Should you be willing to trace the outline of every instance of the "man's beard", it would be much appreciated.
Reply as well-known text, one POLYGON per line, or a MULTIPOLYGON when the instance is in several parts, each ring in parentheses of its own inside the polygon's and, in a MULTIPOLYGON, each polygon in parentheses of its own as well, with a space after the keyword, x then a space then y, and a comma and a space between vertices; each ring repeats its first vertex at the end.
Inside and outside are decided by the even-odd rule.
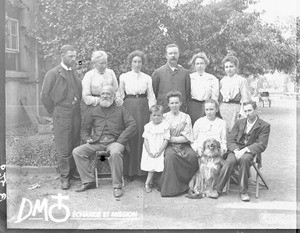
POLYGON ((113 99, 100 99, 100 106, 103 107, 110 107, 113 103, 113 99))

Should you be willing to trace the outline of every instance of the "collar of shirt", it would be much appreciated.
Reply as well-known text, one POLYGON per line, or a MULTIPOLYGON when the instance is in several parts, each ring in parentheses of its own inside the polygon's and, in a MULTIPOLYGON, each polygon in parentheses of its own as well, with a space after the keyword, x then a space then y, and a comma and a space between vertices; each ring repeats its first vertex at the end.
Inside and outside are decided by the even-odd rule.
POLYGON ((62 62, 59 64, 66 70, 72 70, 70 66, 69 68, 62 62))
POLYGON ((258 118, 257 116, 255 120, 255 121, 251 123, 247 120, 246 131, 246 133, 249 133, 253 126, 256 122, 258 118))
POLYGON ((172 67, 168 64, 170 68, 173 72, 178 70, 178 67, 172 67))

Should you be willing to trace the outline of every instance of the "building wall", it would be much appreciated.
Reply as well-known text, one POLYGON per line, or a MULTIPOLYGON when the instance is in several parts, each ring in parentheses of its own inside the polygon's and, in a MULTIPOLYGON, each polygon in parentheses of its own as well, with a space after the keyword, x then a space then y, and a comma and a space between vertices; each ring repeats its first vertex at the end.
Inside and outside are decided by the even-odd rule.
POLYGON ((21 104, 21 99, 26 99, 28 104, 28 109, 31 109, 37 115, 37 110, 36 105, 38 101, 37 98, 39 91, 36 86, 37 85, 36 78, 37 78, 36 73, 37 72, 35 60, 35 45, 34 41, 26 36, 24 32, 26 30, 31 30, 34 25, 35 0, 23 0, 26 6, 27 7, 21 8, 16 6, 6 5, 6 14, 8 17, 15 18, 19 21, 19 43, 18 66, 17 70, 6 70, 6 84, 5 88, 6 96, 6 125, 17 125, 26 122, 30 122, 30 119, 24 108, 21 104))

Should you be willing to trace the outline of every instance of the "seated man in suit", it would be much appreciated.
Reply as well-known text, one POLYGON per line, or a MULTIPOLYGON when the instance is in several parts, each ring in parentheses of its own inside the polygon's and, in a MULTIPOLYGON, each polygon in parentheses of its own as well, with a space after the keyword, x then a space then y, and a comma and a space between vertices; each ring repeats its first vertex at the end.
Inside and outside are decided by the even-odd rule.
POLYGON ((115 93, 113 86, 105 86, 101 88, 99 100, 100 105, 88 108, 81 129, 81 137, 85 144, 77 147, 73 150, 73 156, 77 166, 82 182, 82 186, 75 191, 80 192, 96 187, 94 173, 91 169, 90 164, 90 157, 95 155, 95 152, 99 150, 106 150, 110 155, 108 160, 110 165, 115 198, 123 195, 122 187, 123 165, 123 154, 126 144, 130 137, 134 136, 137 129, 135 120, 127 111, 123 106, 118 106, 114 105, 115 93), (93 128, 93 136, 91 134, 93 128))
POLYGON ((256 102, 250 101, 244 104, 244 110, 247 117, 236 122, 232 130, 229 134, 227 140, 227 147, 229 152, 228 156, 225 161, 222 162, 222 167, 215 188, 211 193, 209 197, 217 199, 230 178, 235 165, 239 165, 239 187, 240 197, 242 201, 248 201, 251 199, 247 193, 248 185, 248 181, 250 174, 250 169, 252 160, 253 161, 255 154, 260 154, 266 149, 268 142, 270 131, 270 124, 269 124, 258 117, 256 109, 257 109, 256 102))

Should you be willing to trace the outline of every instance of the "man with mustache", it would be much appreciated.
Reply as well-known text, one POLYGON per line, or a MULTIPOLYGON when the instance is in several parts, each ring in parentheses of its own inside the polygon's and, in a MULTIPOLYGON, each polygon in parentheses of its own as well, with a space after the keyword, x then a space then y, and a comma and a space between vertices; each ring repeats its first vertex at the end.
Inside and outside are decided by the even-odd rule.
POLYGON ((87 109, 86 116, 83 122, 81 130, 81 137, 85 144, 77 147, 73 150, 73 154, 82 182, 82 186, 75 191, 82 192, 88 189, 96 188, 94 173, 90 166, 90 158, 95 155, 95 151, 107 151, 110 155, 108 159, 110 166, 113 186, 114 190, 113 193, 115 197, 121 197, 123 194, 122 188, 123 166, 123 154, 126 145, 129 138, 135 135, 137 129, 135 120, 127 111, 123 106, 116 106, 115 102, 115 89, 111 86, 105 86, 100 90, 99 105, 95 106, 91 106, 87 109))
POLYGON ((190 78, 188 70, 184 69, 182 66, 178 65, 179 51, 179 47, 175 44, 170 44, 166 46, 166 55, 167 63, 159 68, 153 72, 152 77, 152 83, 154 92, 157 100, 157 104, 163 106, 164 113, 170 111, 166 98, 166 94, 171 91, 177 91, 181 92, 182 96, 182 104, 179 110, 186 113, 188 102, 190 98, 191 87, 190 84, 190 78))
POLYGON ((72 155, 72 151, 76 146, 80 145, 80 133, 81 117, 80 104, 82 93, 82 85, 77 72, 74 68, 76 64, 75 60, 76 58, 76 50, 70 45, 65 45, 61 47, 61 62, 59 65, 48 71, 44 79, 42 87, 41 98, 42 102, 48 113, 53 114, 54 140, 57 153, 58 166, 61 176, 61 188, 65 190, 70 188, 70 179, 75 178, 79 178, 76 169, 75 163, 72 155))

